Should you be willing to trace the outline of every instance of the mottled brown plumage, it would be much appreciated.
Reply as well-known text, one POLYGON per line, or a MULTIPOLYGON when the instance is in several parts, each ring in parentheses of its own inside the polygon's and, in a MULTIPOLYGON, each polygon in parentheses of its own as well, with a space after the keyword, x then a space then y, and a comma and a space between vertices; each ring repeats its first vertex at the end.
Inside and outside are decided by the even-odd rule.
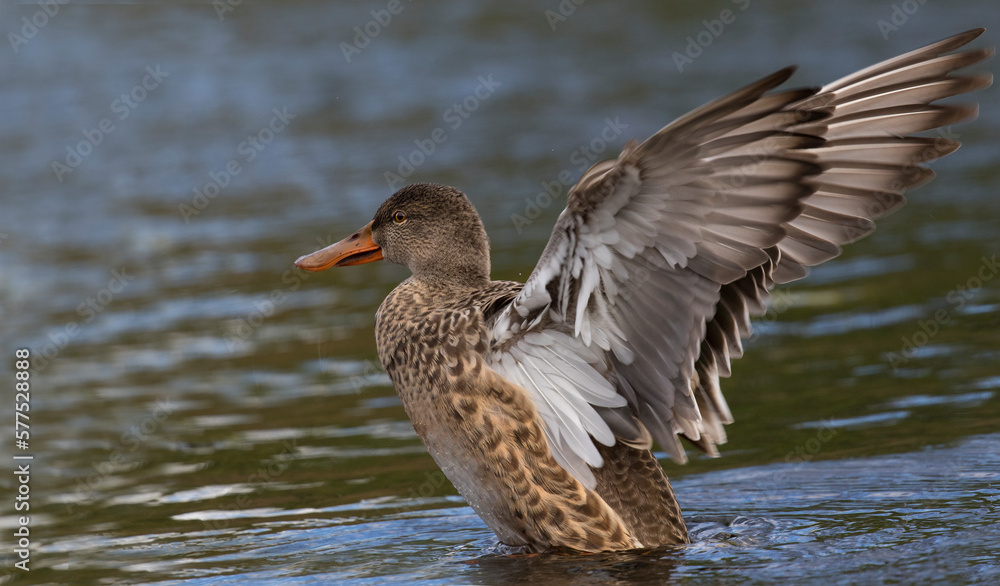
POLYGON ((908 135, 974 117, 975 106, 931 105, 936 100, 990 85, 990 75, 956 76, 952 72, 989 57, 990 49, 946 54, 977 37, 982 30, 964 33, 866 69, 820 89, 772 91, 792 73, 788 68, 679 118, 641 144, 629 142, 617 160, 597 163, 573 187, 540 261, 525 284, 490 280, 489 241, 478 214, 462 191, 442 185, 418 184, 403 188, 382 204, 371 223, 343 241, 295 261, 302 269, 319 270, 385 259, 408 267, 413 274, 386 297, 376 316, 377 351, 419 436, 451 482, 504 544, 540 551, 553 547, 602 551, 686 543, 688 535, 674 492, 651 450, 654 439, 679 463, 687 457, 677 438, 682 436, 712 456, 725 437, 722 425, 733 421, 718 385, 750 332, 750 317, 762 313, 773 283, 793 280, 873 229, 873 222, 902 204, 902 191, 929 179, 931 172, 919 164, 954 151, 958 142, 908 135))
POLYGON ((541 422, 532 403, 523 390, 500 377, 484 363, 489 341, 482 310, 498 298, 507 298, 521 287, 519 283, 495 282, 481 288, 450 287, 414 276, 395 289, 382 304, 376 316, 376 337, 380 357, 417 432, 440 467, 463 496, 505 544, 543 549, 554 545, 587 551, 626 549, 643 546, 623 520, 595 491, 590 491, 557 464, 548 449, 541 422))

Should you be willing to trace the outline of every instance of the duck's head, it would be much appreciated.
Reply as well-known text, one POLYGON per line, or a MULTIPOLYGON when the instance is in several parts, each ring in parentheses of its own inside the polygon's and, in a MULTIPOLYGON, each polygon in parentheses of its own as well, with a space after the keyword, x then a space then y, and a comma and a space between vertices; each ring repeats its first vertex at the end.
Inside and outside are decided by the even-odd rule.
POLYGON ((479 215, 465 194, 456 188, 443 185, 422 183, 410 185, 399 190, 382 204, 371 222, 343 240, 316 252, 300 257, 294 264, 303 270, 318 271, 335 266, 350 266, 384 259, 408 267, 416 277, 434 280, 473 282, 490 279, 490 263, 488 238, 479 215))

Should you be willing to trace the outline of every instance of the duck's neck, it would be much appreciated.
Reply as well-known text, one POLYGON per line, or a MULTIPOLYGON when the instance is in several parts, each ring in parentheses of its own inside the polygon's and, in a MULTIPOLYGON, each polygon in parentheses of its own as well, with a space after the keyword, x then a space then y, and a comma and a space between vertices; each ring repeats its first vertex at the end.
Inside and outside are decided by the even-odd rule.
POLYGON ((454 288, 477 288, 485 286, 491 282, 490 275, 491 266, 488 248, 484 251, 481 247, 469 245, 465 250, 452 250, 447 254, 436 254, 428 258, 411 260, 410 266, 414 279, 432 285, 454 288))
POLYGON ((488 286, 491 282, 488 260, 485 266, 479 264, 473 265, 448 263, 446 266, 428 267, 424 270, 413 270, 413 280, 424 284, 431 288, 445 290, 457 290, 480 289, 488 286))

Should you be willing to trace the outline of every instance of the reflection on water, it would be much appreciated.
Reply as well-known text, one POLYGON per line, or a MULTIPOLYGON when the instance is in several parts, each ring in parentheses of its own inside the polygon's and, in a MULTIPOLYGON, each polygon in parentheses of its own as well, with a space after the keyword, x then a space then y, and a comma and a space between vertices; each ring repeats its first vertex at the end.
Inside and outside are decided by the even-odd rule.
MULTIPOLYGON (((375 307, 406 271, 385 264, 310 275, 293 269, 290 261, 363 225, 390 190, 386 173, 456 184, 471 194, 493 239, 495 278, 525 278, 565 198, 565 184, 591 160, 612 156, 628 137, 644 137, 679 113, 793 61, 802 65, 797 84, 822 83, 871 62, 997 18, 989 2, 922 6, 886 42, 876 23, 891 16, 892 6, 858 0, 847 4, 748 5, 681 73, 671 57, 723 10, 745 3, 582 5, 553 29, 542 5, 530 3, 408 3, 347 62, 343 49, 384 5, 244 4, 218 16, 211 5, 64 6, 24 44, 4 52, 0 154, 0 315, 3 352, 32 348, 32 583, 274 580, 487 583, 513 579, 588 582, 647 580, 921 580, 996 581, 1000 407, 1000 316, 998 171, 1000 119, 993 90, 981 93, 981 120, 954 129, 967 146, 933 166, 941 175, 869 238, 778 294, 725 389, 737 421, 719 460, 697 456, 685 467, 667 465, 697 542, 688 547, 639 555, 509 557, 442 476, 421 446, 375 357, 372 323, 375 307), (482 78, 494 80, 488 98, 465 102, 482 78), (446 133, 430 153, 419 150, 438 127, 446 133), (149 71, 160 72, 155 87, 142 86, 149 71)), ((0 31, 18 31, 39 6, 3 4, 0 31)), ((0 474, 0 492, 13 494, 13 478, 0 474)), ((0 525, 15 528, 14 510, 7 508, 0 525)))

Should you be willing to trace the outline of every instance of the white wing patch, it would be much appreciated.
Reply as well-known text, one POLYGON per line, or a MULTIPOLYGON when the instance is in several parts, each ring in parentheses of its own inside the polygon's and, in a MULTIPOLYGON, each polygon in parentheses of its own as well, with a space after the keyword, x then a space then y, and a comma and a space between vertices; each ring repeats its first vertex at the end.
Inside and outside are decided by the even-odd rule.
POLYGON ((545 432, 554 457, 558 463, 589 488, 594 488, 595 479, 588 465, 598 469, 604 463, 592 440, 608 446, 614 445, 616 437, 594 407, 623 407, 628 403, 597 368, 606 362, 601 350, 584 345, 581 340, 555 330, 550 329, 526 334, 505 350, 491 354, 491 365, 499 374, 527 391, 544 423, 545 432))

